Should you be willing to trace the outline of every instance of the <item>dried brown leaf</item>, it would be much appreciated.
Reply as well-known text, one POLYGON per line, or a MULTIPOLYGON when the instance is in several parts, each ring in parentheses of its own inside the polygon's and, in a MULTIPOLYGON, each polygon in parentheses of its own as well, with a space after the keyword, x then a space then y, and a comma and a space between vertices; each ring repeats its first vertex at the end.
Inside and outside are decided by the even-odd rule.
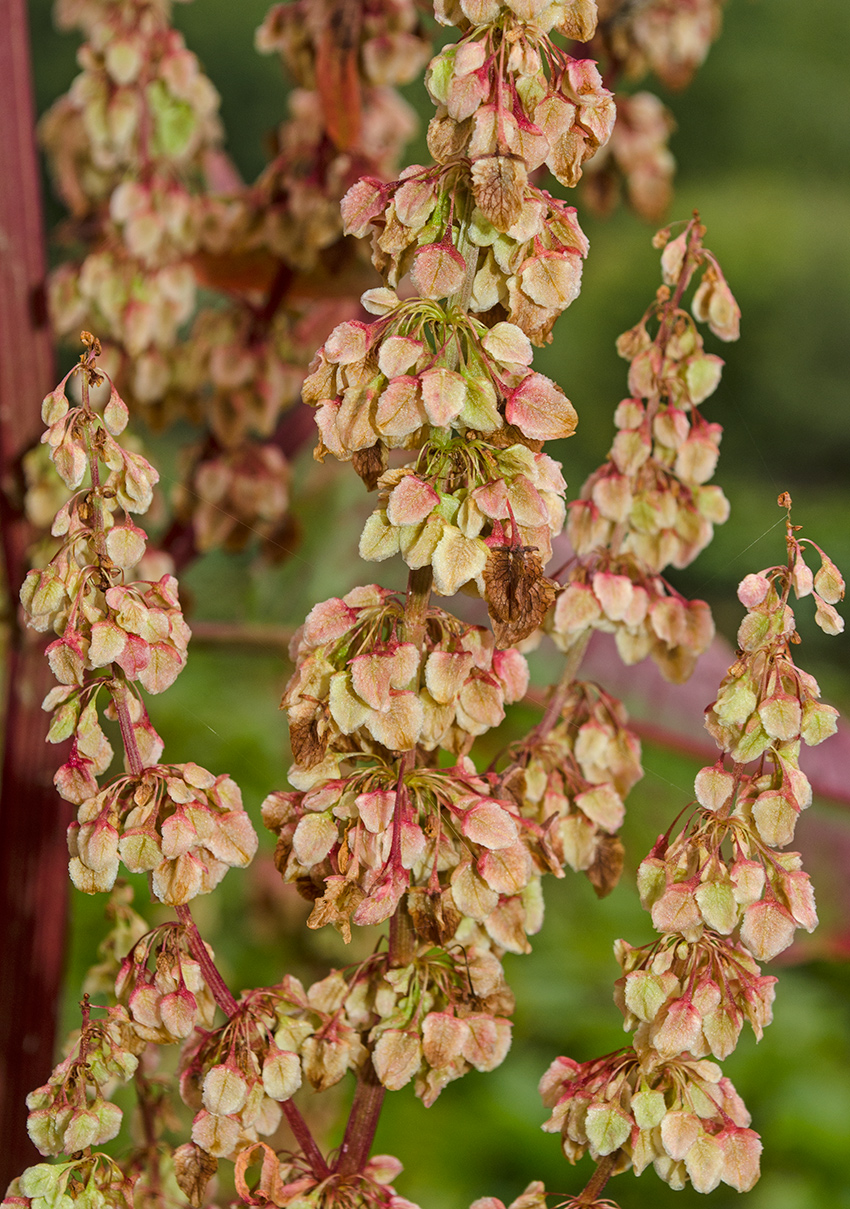
POLYGON ((497 155, 483 157, 472 165, 472 185, 476 203, 489 222, 499 231, 505 232, 521 217, 528 177, 524 162, 518 158, 497 155))
POLYGON ((490 550, 484 573, 485 594, 497 644, 501 648, 513 646, 538 628, 555 598, 556 585, 544 575, 539 554, 535 549, 527 547, 497 547, 490 550))
POLYGON ((460 122, 447 115, 432 118, 427 129, 427 143, 429 152, 437 163, 444 164, 464 153, 472 128, 472 118, 467 118, 460 122))
POLYGON ((202 1205, 207 1184, 217 1170, 218 1160, 191 1141, 178 1147, 174 1152, 173 1160, 176 1182, 193 1207, 197 1209, 202 1205))
POLYGON ((452 939, 463 917, 455 906, 449 890, 434 898, 425 887, 415 887, 408 890, 407 905, 417 937, 429 943, 439 945, 445 945, 452 939))
POLYGON ((487 435, 490 444, 497 448, 504 449, 520 444, 537 454, 542 450, 545 442, 538 439, 527 437, 516 425, 505 423, 503 427, 487 435))
POLYGON ((367 449, 355 451, 352 458, 353 467, 366 486, 367 490, 372 491, 377 488, 378 480, 387 468, 388 461, 387 448, 384 443, 379 441, 367 449))
POLYGON ((597 6, 595 0, 575 0, 566 10, 563 20, 558 26, 558 31, 563 37, 581 42, 587 42, 592 38, 596 28, 598 19, 597 6))
POLYGON ((290 721, 289 725, 291 750, 294 762, 305 769, 313 768, 324 759, 329 740, 329 732, 323 720, 315 717, 308 720, 290 721))
POLYGON ((617 836, 603 834, 599 837, 593 862, 585 872, 598 898, 605 898, 618 884, 624 865, 624 846, 617 836))
MULTIPOLYGON (((297 891, 300 897, 308 902, 313 903, 321 896, 321 886, 317 886, 315 882, 309 877, 301 877, 296 880, 295 885, 297 891)), ((277 850, 275 856, 275 865, 282 870, 282 867, 277 864, 277 850)), ((291 849, 291 845, 287 844, 286 848, 287 856, 291 849)))
POLYGON ((350 917, 366 896, 362 889, 354 882, 337 875, 332 875, 325 879, 325 894, 315 900, 313 910, 307 921, 308 928, 315 929, 331 924, 341 935, 345 943, 349 943, 351 936, 350 917))

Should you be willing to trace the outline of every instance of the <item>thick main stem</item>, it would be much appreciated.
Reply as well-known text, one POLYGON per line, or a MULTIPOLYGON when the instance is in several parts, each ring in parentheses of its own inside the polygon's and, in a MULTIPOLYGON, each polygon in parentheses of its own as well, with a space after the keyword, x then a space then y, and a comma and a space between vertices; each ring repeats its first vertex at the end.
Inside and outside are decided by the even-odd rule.
MULTIPOLYGON (((391 918, 389 926, 388 952, 389 964, 392 968, 400 968, 410 963, 413 959, 415 951, 415 935, 410 915, 403 896, 391 918)), ((408 802, 408 796, 404 778, 408 771, 414 766, 415 750, 404 753, 400 760, 394 815, 392 824, 393 830, 392 844, 389 861, 394 870, 402 871, 401 844, 401 832, 402 814, 408 802)))
POLYGON ((344 1137, 335 1166, 335 1171, 342 1175, 349 1175, 362 1170, 369 1158, 386 1090, 377 1078, 371 1059, 367 1058, 359 1073, 357 1085, 344 1137))
POLYGON ((583 1190, 576 1199, 577 1204, 589 1206, 598 1199, 612 1174, 616 1159, 616 1153, 604 1157, 599 1162, 594 1173, 583 1190))
MULTIPOLYGON (((45 741, 50 720, 39 704, 53 684, 41 637, 23 633, 14 606, 7 616, 8 633, 0 707, 4 716, 0 811, 3 822, 3 843, 0 849, 0 964, 4 976, 0 1005, 0 1189, 39 1158, 26 1131, 24 1099, 32 1089, 44 1083, 51 1069, 65 945, 68 859, 65 832, 72 813, 54 790, 55 749, 45 741)), ((39 402, 55 382, 52 341, 44 301, 45 251, 25 0, 2 0, 0 7, 0 146, 3 150, 3 169, 0 173, 0 507, 0 577, 13 600, 29 565, 27 550, 36 535, 24 511, 21 457, 42 435, 39 402)))
MULTIPOLYGON (((430 565, 409 572, 404 617, 402 628, 404 640, 421 650, 424 642, 433 574, 432 569, 430 565)), ((389 928, 389 955, 390 965, 397 968, 408 964, 414 956, 415 937, 411 918, 403 899, 391 918, 389 928)), ((401 756, 396 814, 399 813, 404 789, 403 780, 404 774, 415 765, 416 749, 401 756)), ((399 842, 400 831, 397 818, 394 822, 394 845, 399 842)))
POLYGON ((404 641, 420 648, 424 640, 427 614, 433 577, 432 567, 428 565, 409 573, 402 628, 404 641))

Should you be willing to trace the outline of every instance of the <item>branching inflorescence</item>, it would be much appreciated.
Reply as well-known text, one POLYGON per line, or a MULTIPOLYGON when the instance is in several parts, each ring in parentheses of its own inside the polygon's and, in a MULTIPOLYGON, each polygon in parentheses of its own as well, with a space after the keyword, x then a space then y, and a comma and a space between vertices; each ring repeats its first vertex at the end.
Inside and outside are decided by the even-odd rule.
MULTIPOLYGON (((27 579, 20 595, 31 626, 57 634, 47 653, 59 684, 47 697, 53 741, 73 740, 56 788, 79 809, 69 833, 71 879, 84 892, 111 891, 120 867, 149 874, 153 897, 176 908, 177 919, 149 931, 118 882, 112 902, 113 931, 89 989, 109 994, 105 1009, 84 1002, 83 1026, 68 1056, 30 1097, 30 1135, 43 1154, 68 1159, 27 1169, 4 1204, 175 1202, 177 1186, 198 1207, 221 1158, 233 1161, 236 1194, 244 1204, 407 1205, 392 1188, 399 1161, 369 1154, 385 1092, 411 1084, 426 1106, 467 1070, 494 1070, 510 1049, 513 998, 500 959, 524 951, 543 923, 542 875, 583 871, 601 896, 621 874, 624 798, 641 775, 640 746, 617 699, 576 675, 592 631, 611 632, 626 664, 651 656, 670 680, 685 680, 715 633, 707 604, 683 599, 663 574, 692 562, 729 511, 721 489, 711 485, 721 432, 699 410, 718 385, 722 360, 704 349, 699 323, 723 341, 737 338, 739 311, 697 218, 657 236, 664 282, 642 320, 618 341, 630 372, 609 457, 568 506, 561 469, 542 444, 573 435, 578 416, 561 388, 531 367, 533 354, 578 292, 587 243, 573 209, 534 183, 543 164, 568 188, 613 131, 614 103, 594 63, 556 46, 552 32, 586 45, 596 36, 594 0, 444 0, 436 15, 462 35, 431 62, 427 86, 438 108, 427 137, 434 163, 407 168, 395 182, 365 174, 341 200, 346 230, 372 239, 372 259, 386 282, 362 295, 367 318, 338 323, 322 345, 302 386, 320 432, 316 456, 349 461, 378 501, 361 534, 360 556, 376 563, 400 554, 409 569, 406 594, 369 584, 315 605, 291 642, 294 673, 283 694, 293 754, 288 789, 270 793, 261 809, 281 876, 311 902, 310 928, 389 924, 373 954, 306 987, 292 976, 234 997, 193 923, 189 902, 250 861, 258 844, 234 781, 193 764, 167 765, 140 693, 165 691, 185 664, 188 635, 173 576, 133 581, 147 538, 131 517, 148 509, 157 471, 118 443, 128 412, 88 332, 81 361, 43 403, 49 454, 72 496, 52 525, 61 550, 27 579), (548 635, 567 656, 539 725, 482 769, 474 744, 526 693, 529 672, 521 650, 548 635), (325 1156, 292 1098, 303 1082, 322 1092, 353 1071, 358 1084, 340 1150, 325 1156), (169 1097, 144 1056, 149 1046, 180 1043, 179 1094, 194 1114, 190 1139, 173 1151, 161 1143, 169 1097), (115 1138, 122 1120, 111 1091, 132 1079, 137 1089, 146 1140, 121 1163, 93 1149, 115 1138), (463 590, 484 599, 492 626, 460 620, 431 600, 463 590), (102 784, 114 754, 99 721, 103 709, 120 727, 126 769, 102 784), (566 522, 572 551, 550 576, 544 569, 566 522), (274 1148, 282 1116, 297 1139, 295 1154, 274 1148)), ((739 654, 707 715, 721 755, 696 777, 696 801, 639 866, 638 889, 661 939, 638 948, 619 940, 616 996, 632 1045, 591 1062, 555 1059, 540 1088, 571 1163, 589 1151, 598 1168, 575 1205, 596 1205, 611 1175, 652 1165, 670 1186, 751 1188, 758 1176, 760 1144, 743 1103, 715 1061, 732 1052, 746 1020, 758 1036, 770 1020, 775 980, 759 968, 817 922, 810 883, 789 843, 812 789, 799 767, 800 743, 818 744, 835 730, 835 713, 790 655, 797 637, 789 595, 814 596, 820 627, 836 634, 844 581, 824 553, 799 537, 788 516, 786 564, 743 579, 739 654)), ((366 4, 364 57, 375 84, 420 51, 400 4, 386 42, 374 30, 382 6, 366 4)), ((307 72, 350 70, 297 24, 298 5, 277 10, 263 29, 267 47, 281 41, 307 72)), ((597 37, 627 61, 624 21, 611 17, 597 37)), ((534 1181, 511 1209, 538 1209, 547 1193, 534 1181)), ((326 119, 339 138, 364 116, 333 111, 326 119)), ((711 21, 717 5, 682 5, 683 19, 711 21)))
POLYGON ((201 426, 175 500, 179 524, 167 545, 182 553, 188 526, 195 549, 240 548, 257 532, 273 548, 288 541, 289 475, 281 416, 298 401, 300 384, 316 344, 356 303, 362 275, 353 241, 343 239, 338 200, 363 171, 392 176, 402 147, 414 131, 414 116, 392 86, 413 78, 430 50, 411 0, 376 5, 292 4, 273 6, 256 37, 260 52, 280 54, 297 84, 288 97, 291 116, 277 131, 274 158, 254 184, 245 186, 223 150, 217 92, 169 20, 170 4, 155 0, 79 3, 63 0, 56 9, 60 25, 80 27, 86 39, 79 56, 82 73, 42 120, 41 132, 61 197, 71 212, 67 232, 87 253, 58 267, 50 282, 51 313, 58 338, 75 337, 81 326, 97 331, 104 344, 104 367, 130 402, 157 429, 181 417, 201 426), (191 340, 182 339, 191 319, 191 340))

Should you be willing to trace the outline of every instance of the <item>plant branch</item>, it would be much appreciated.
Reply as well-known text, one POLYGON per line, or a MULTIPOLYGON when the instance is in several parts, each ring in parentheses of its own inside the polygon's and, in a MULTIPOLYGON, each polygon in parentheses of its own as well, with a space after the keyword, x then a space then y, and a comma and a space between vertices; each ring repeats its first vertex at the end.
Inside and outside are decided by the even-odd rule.
POLYGON ((598 1163, 595 1171, 583 1190, 575 1200, 574 1204, 589 1206, 599 1198, 612 1174, 616 1159, 616 1153, 603 1157, 598 1163))
POLYGON ((192 618, 192 637, 193 645, 204 643, 212 645, 227 645, 253 647, 260 647, 267 651, 269 647, 279 648, 286 653, 295 631, 295 626, 283 626, 237 622, 227 622, 200 620, 192 618))
POLYGON ((361 1171, 369 1157, 386 1090, 377 1078, 371 1059, 367 1058, 358 1075, 358 1081, 344 1137, 334 1169, 338 1174, 349 1175, 361 1171))
MULTIPOLYGON (((405 896, 403 895, 390 919, 388 943, 388 960, 391 968, 399 968, 409 964, 413 959, 415 951, 415 936, 411 917, 405 902, 405 896)), ((401 857, 401 836, 402 814, 408 803, 407 787, 404 780, 406 773, 414 766, 415 750, 404 753, 399 762, 399 770, 394 811, 392 844, 389 860, 394 873, 402 868, 401 857)))
MULTIPOLYGON (((343 1141, 335 1167, 338 1174, 352 1174, 362 1170, 369 1156, 384 1099, 385 1089, 377 1078, 371 1058, 367 1058, 359 1074, 343 1141)), ((409 572, 402 632, 403 640, 421 649, 424 641, 427 614, 433 575, 431 566, 409 572)), ((415 937, 411 918, 402 898, 391 918, 389 926, 389 964, 394 967, 406 966, 413 958, 415 937)), ((393 827, 393 848, 389 861, 400 860, 400 823, 402 807, 406 797, 404 775, 415 764, 415 749, 400 756, 393 827)))
POLYGON ((218 970, 201 937, 188 904, 181 904, 176 907, 177 916, 187 932, 190 950, 200 966, 204 978, 212 993, 216 1003, 229 1018, 238 1011, 238 1004, 218 970))
POLYGON ((281 1107, 284 1115, 294 1136, 310 1165, 312 1173, 318 1181, 325 1180, 332 1172, 314 1139, 307 1123, 295 1103, 291 1099, 282 1102, 281 1107))
POLYGON ((470 235, 471 222, 474 206, 471 201, 460 223, 457 246, 457 250, 463 258, 466 265, 466 270, 461 287, 457 294, 451 296, 447 299, 446 306, 447 311, 456 308, 466 314, 469 310, 476 273, 478 268, 479 252, 478 246, 472 242, 470 235))
POLYGON ((576 677, 588 645, 592 631, 587 629, 570 648, 562 674, 550 697, 540 721, 530 733, 525 745, 530 746, 544 739, 557 723, 570 689, 576 677))
POLYGON ((140 754, 127 702, 127 695, 128 691, 125 683, 121 680, 116 678, 110 687, 110 694, 117 713, 120 730, 130 772, 135 777, 141 777, 145 766, 140 754))
POLYGON ((134 1076, 137 1100, 144 1138, 145 1160, 149 1177, 148 1192, 155 1197, 160 1196, 162 1191, 156 1132, 156 1114, 151 1083, 138 1068, 134 1076))

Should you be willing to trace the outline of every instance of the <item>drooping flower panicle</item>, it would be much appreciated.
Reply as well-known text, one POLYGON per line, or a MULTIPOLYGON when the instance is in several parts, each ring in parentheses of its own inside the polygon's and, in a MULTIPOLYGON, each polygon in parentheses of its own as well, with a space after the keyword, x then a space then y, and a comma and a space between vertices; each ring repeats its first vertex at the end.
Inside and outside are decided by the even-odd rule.
POLYGON ((696 800, 679 834, 662 834, 637 871, 638 890, 661 939, 637 949, 621 939, 614 948, 622 973, 614 997, 634 1038, 630 1049, 583 1065, 560 1057, 543 1079, 540 1092, 554 1113, 544 1128, 562 1133, 565 1156, 573 1163, 588 1149, 596 1158, 613 1154, 619 1169, 631 1165, 638 1175, 651 1161, 659 1175, 675 1189, 689 1180, 698 1191, 711 1191, 721 1180, 743 1192, 758 1180, 761 1144, 742 1102, 708 1055, 724 1060, 734 1049, 746 1021, 758 1040, 771 1020, 776 978, 762 973, 758 963, 772 960, 792 943, 797 927, 811 932, 818 923, 813 892, 799 853, 782 851, 792 842, 797 815, 811 803, 811 786, 799 766, 800 744, 816 745, 835 732, 836 710, 821 703, 815 678, 796 667, 790 648, 798 640, 789 596, 815 596, 817 623, 829 634, 844 627, 834 607, 844 595, 844 582, 833 562, 810 539, 799 539, 790 519, 790 497, 784 493, 777 502, 787 509, 787 564, 744 577, 737 594, 748 611, 738 632, 738 656, 706 714, 706 724, 722 752, 716 764, 699 770, 695 783, 696 800), (805 557, 810 548, 820 557, 820 568, 813 574, 805 557))

